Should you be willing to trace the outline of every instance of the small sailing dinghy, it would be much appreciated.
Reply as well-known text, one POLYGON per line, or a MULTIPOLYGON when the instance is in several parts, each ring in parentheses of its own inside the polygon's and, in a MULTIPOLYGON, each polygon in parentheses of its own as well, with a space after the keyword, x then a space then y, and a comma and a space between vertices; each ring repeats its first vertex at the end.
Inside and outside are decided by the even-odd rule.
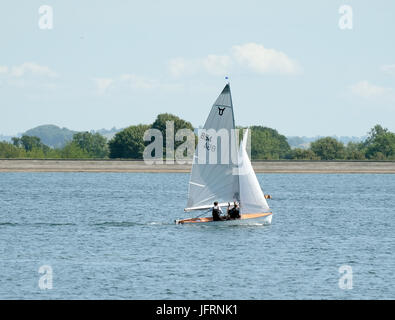
POLYGON ((237 141, 232 100, 229 83, 228 82, 212 107, 203 129, 199 131, 198 142, 192 163, 192 167, 189 184, 189 189, 187 205, 184 212, 199 211, 211 211, 214 201, 218 201, 219 205, 225 210, 229 203, 238 202, 240 207, 240 219, 213 221, 212 216, 202 217, 206 212, 195 218, 176 220, 176 224, 202 223, 225 224, 270 224, 272 219, 272 213, 268 205, 251 164, 247 151, 248 129, 245 133, 239 148, 237 146, 237 141), (210 155, 216 160, 211 161, 210 155), (225 135, 229 139, 222 139, 225 135), (217 144, 219 139, 221 143, 217 144))

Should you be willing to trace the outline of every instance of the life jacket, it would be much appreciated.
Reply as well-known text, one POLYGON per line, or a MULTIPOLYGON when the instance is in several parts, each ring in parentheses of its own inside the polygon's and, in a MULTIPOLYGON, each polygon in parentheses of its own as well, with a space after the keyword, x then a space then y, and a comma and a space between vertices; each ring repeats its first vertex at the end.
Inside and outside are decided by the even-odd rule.
POLYGON ((218 208, 214 207, 213 208, 212 212, 213 220, 214 221, 218 221, 222 220, 220 218, 220 212, 218 208))
POLYGON ((229 214, 230 218, 234 219, 239 218, 240 218, 239 208, 235 208, 235 207, 229 210, 229 214))

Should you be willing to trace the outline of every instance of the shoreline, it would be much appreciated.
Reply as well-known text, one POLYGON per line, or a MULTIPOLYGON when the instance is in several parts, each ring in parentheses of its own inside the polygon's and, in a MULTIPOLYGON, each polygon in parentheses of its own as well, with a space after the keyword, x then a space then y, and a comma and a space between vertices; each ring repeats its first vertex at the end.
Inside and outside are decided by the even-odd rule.
MULTIPOLYGON (((124 172, 169 173, 189 173, 191 169, 191 163, 181 164, 158 164, 150 165, 138 160, 114 160, 110 159, 98 160, 92 160, 88 159, 80 160, 46 159, 0 159, 0 173, 3 172, 124 172)), ((334 174, 343 173, 366 173, 389 174, 395 174, 395 161, 314 161, 302 160, 298 161, 276 160, 263 160, 251 162, 256 173, 330 173, 334 174)))

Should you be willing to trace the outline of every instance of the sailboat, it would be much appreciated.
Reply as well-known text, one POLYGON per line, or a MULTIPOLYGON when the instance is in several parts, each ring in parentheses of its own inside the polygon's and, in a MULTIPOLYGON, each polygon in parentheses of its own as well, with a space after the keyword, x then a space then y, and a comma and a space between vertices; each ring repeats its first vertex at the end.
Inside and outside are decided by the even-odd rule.
POLYGON ((247 153, 248 128, 244 133, 242 141, 238 148, 238 140, 234 117, 233 106, 229 81, 214 103, 203 128, 199 129, 198 142, 194 155, 190 177, 187 204, 184 212, 204 211, 203 215, 207 212, 212 210, 214 201, 217 201, 222 208, 226 208, 229 203, 239 202, 240 218, 232 220, 214 221, 211 215, 206 217, 199 217, 175 220, 176 224, 204 223, 225 224, 271 224, 272 214, 256 176, 247 153), (219 144, 217 135, 218 131, 222 133, 219 144), (222 139, 223 135, 229 139, 222 139), (209 161, 214 157, 215 161, 209 161))

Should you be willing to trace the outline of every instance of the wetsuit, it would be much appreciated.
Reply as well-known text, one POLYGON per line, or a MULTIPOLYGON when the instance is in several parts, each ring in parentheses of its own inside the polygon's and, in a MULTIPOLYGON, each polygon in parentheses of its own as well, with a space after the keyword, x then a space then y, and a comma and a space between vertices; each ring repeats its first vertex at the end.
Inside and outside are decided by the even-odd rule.
POLYGON ((239 208, 233 207, 235 208, 230 209, 229 211, 229 215, 231 219, 236 219, 240 218, 240 213, 239 208))
POLYGON ((222 217, 221 219, 220 213, 222 213, 222 211, 220 207, 218 206, 214 206, 212 211, 213 221, 222 221, 222 217))

